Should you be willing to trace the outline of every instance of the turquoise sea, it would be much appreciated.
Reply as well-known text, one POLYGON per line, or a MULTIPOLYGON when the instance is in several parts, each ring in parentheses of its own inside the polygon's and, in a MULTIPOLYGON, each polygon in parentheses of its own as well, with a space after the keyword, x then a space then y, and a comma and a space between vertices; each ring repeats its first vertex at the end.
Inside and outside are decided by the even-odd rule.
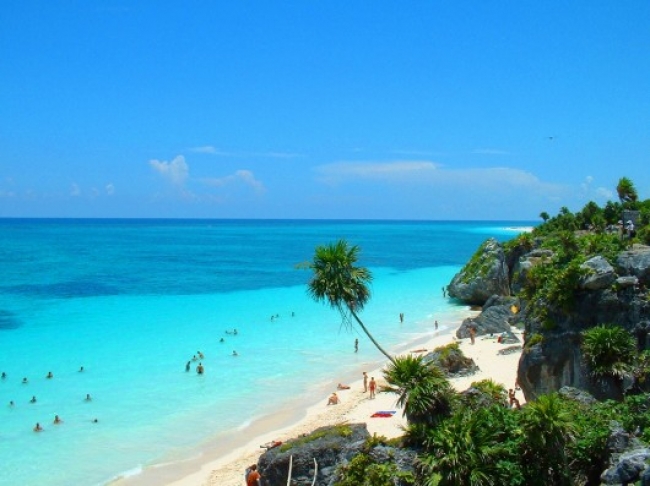
POLYGON ((372 298, 361 316, 379 341, 389 349, 398 350, 431 333, 434 319, 444 328, 457 320, 466 308, 444 298, 441 291, 487 236, 507 240, 534 223, 501 221, 484 222, 176 220, 72 220, 0 219, 0 372, 7 373, 0 383, 0 485, 99 485, 123 474, 136 474, 145 466, 182 459, 202 443, 217 440, 220 433, 244 429, 255 419, 284 404, 288 397, 307 399, 325 384, 354 376, 363 367, 377 366, 384 361, 364 335, 345 329, 337 313, 310 300, 305 290, 310 273, 294 266, 311 258, 316 245, 344 238, 362 248, 361 263, 373 270, 372 298), (196 361, 186 373, 185 364, 201 351, 205 375, 195 373, 196 361), (353 351, 355 337, 361 342, 358 354, 353 351), (45 429, 40 434, 32 431, 37 422, 45 429), (53 425, 54 415, 59 415, 64 423, 53 425))

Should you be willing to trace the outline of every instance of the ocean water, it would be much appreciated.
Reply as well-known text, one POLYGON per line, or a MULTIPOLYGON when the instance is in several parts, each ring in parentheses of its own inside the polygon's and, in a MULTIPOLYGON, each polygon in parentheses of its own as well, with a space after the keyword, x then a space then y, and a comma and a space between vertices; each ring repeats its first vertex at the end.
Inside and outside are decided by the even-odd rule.
POLYGON ((373 271, 372 297, 361 317, 384 347, 395 351, 432 332, 433 320, 438 320, 442 329, 457 321, 466 308, 444 298, 441 291, 487 236, 507 240, 532 224, 523 222, 269 221, 207 220, 0 220, 0 372, 7 373, 0 383, 0 485, 97 485, 147 466, 179 458, 220 432, 239 430, 292 397, 308 397, 316 388, 363 367, 380 365, 385 360, 362 333, 347 329, 336 312, 310 300, 305 290, 310 273, 295 266, 311 259, 315 246, 342 238, 361 247, 361 263, 373 271), (203 352, 204 375, 198 376, 191 358, 203 352), (45 430, 40 434, 31 430, 38 421, 45 430), (54 426, 53 416, 59 415, 64 423, 54 426), (353 342, 359 338, 359 353, 354 353, 353 342))

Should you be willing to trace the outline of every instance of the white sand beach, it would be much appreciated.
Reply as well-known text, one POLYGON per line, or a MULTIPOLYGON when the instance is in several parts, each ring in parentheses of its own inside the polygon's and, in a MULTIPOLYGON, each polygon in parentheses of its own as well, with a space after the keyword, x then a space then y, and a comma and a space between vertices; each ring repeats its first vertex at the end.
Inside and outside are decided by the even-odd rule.
MULTIPOLYGON (((366 423, 370 433, 392 438, 402 434, 406 423, 401 410, 396 408, 396 395, 379 392, 373 400, 363 390, 363 381, 361 375, 358 380, 350 384, 350 390, 335 390, 340 398, 339 405, 327 405, 328 393, 316 404, 308 408, 306 415, 297 422, 291 423, 291 417, 278 416, 251 426, 248 432, 250 438, 245 445, 219 451, 205 452, 199 457, 181 464, 147 469, 144 474, 116 482, 116 484, 133 485, 206 486, 241 486, 244 468, 256 462, 264 450, 259 446, 272 441, 284 441, 308 433, 322 426, 344 423, 366 423), (391 418, 370 418, 373 413, 381 410, 398 410, 391 418), (284 426, 277 426, 284 422, 284 426)), ((473 346, 468 339, 458 341, 464 353, 475 360, 480 369, 474 376, 451 379, 452 385, 459 391, 467 389, 473 382, 489 378, 509 389, 514 387, 520 352, 499 356, 498 351, 506 347, 492 338, 482 336, 477 338, 473 346)), ((417 345, 417 351, 424 349, 429 351, 456 339, 449 334, 435 336, 422 345, 417 345)), ((368 376, 375 377, 377 384, 382 385, 382 369, 368 370, 368 376)), ((524 400, 522 392, 517 392, 517 397, 522 404, 524 400)))

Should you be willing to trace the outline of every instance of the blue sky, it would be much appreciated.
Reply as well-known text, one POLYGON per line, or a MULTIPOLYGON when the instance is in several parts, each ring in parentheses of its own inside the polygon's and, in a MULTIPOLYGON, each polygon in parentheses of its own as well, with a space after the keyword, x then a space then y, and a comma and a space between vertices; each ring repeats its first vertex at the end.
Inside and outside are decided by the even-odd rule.
POLYGON ((591 199, 601 204, 615 196, 615 185, 621 176, 632 178, 641 197, 650 198, 650 7, 647 0, 558 2, 430 1, 403 2, 283 1, 35 1, 6 0, 0 8, 0 217, 323 218, 422 219, 537 219, 541 211, 555 212, 564 205, 575 211, 591 199))

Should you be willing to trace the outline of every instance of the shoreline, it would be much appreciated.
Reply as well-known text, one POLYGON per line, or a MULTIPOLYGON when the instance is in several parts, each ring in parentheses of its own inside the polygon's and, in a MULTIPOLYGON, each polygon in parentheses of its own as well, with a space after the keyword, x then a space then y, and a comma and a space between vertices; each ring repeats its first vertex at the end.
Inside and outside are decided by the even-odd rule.
MULTIPOLYGON (((392 437, 401 436, 406 423, 401 410, 395 407, 397 396, 390 394, 377 394, 377 399, 371 400, 363 393, 362 378, 349 382, 350 390, 337 391, 341 400, 340 405, 326 406, 327 398, 336 386, 337 380, 319 387, 310 398, 304 397, 288 402, 286 408, 253 420, 245 429, 230 431, 197 446, 193 458, 148 466, 137 474, 116 478, 108 484, 115 486, 143 486, 165 484, 169 486, 240 486, 244 469, 256 461, 265 451, 260 445, 274 440, 285 441, 311 432, 319 427, 347 422, 354 423, 366 423, 370 433, 392 437), (392 410, 398 411, 391 419, 369 418, 375 410, 392 410)), ((457 340, 466 355, 473 358, 481 370, 474 375, 449 380, 458 392, 467 389, 472 382, 490 378, 508 388, 514 387, 520 352, 507 355, 496 355, 498 350, 504 347, 495 340, 484 336, 476 339, 476 345, 472 346, 468 339, 460 340, 455 339, 455 331, 462 322, 462 318, 449 326, 408 343, 403 343, 391 352, 398 355, 425 349, 430 350, 457 340)), ((378 366, 364 370, 381 384, 385 361, 378 366)), ((465 316, 476 314, 468 309, 465 316)))

